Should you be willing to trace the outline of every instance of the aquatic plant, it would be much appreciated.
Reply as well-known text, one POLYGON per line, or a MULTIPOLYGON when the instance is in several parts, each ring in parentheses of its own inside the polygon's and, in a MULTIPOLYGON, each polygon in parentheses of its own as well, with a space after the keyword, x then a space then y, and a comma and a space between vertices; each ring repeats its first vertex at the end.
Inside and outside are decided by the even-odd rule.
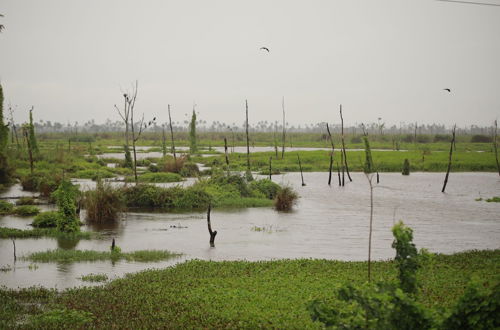
POLYGON ((144 250, 129 252, 123 252, 115 247, 113 251, 76 250, 67 250, 61 249, 49 250, 42 252, 35 252, 23 257, 23 259, 35 262, 45 262, 43 263, 54 262, 69 263, 86 261, 121 260, 143 262, 152 262, 164 260, 180 256, 180 254, 164 250, 144 250))
POLYGON ((21 206, 15 207, 12 212, 14 214, 21 216, 32 216, 37 215, 40 211, 41 210, 37 207, 32 205, 23 205, 21 206))
POLYGON ((109 183, 105 183, 99 180, 95 190, 90 190, 84 193, 83 200, 83 205, 86 211, 86 218, 88 222, 98 222, 96 223, 104 222, 115 221, 120 212, 122 212, 124 208, 124 202, 119 189, 112 187, 109 183))
POLYGON ((14 204, 11 203, 4 200, 0 200, 0 214, 10 214, 14 208, 14 204))
POLYGON ((36 215, 31 225, 36 228, 53 228, 57 227, 57 224, 59 220, 60 215, 59 212, 55 211, 46 211, 48 212, 43 212, 36 215))
POLYGON ((105 274, 99 274, 89 273, 91 274, 83 275, 79 278, 83 281, 88 282, 104 282, 108 280, 108 276, 105 274))
POLYGON ((297 200, 299 196, 298 195, 291 187, 287 186, 286 187, 282 187, 278 192, 274 200, 274 206, 276 210, 281 211, 290 211, 297 200))
POLYGON ((410 175, 410 164, 408 159, 406 158, 404 161, 403 165, 402 174, 403 175, 410 175))
POLYGON ((36 202, 34 198, 29 196, 23 196, 16 201, 16 205, 36 205, 36 202))

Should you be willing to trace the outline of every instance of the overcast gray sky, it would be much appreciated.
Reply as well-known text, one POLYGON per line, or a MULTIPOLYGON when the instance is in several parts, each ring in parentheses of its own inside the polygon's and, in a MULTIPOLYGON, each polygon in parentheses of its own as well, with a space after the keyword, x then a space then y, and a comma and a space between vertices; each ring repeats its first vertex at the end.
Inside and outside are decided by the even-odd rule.
MULTIPOLYGON (((173 120, 183 120, 195 101, 202 120, 242 123, 244 119, 244 100, 248 98, 251 122, 280 120, 282 95, 285 99, 288 121, 294 125, 323 121, 338 122, 338 105, 342 102, 346 123, 375 122, 379 116, 388 124, 411 122, 490 125, 500 114, 500 7, 471 5, 430 0, 363 0, 285 1, 189 0, 176 1, 74 0, 0 0, 0 13, 5 15, 0 21, 6 28, 0 35, 0 80, 4 88, 5 102, 17 105, 16 119, 25 121, 30 106, 35 105, 35 118, 62 122, 118 120, 113 104, 122 102, 120 89, 128 89, 134 80, 139 80, 139 93, 136 109, 163 122, 167 120, 167 103, 172 104, 173 120), (270 53, 260 50, 261 46, 269 47, 270 53)), ((500 4, 500 0, 483 0, 487 2, 500 4)))

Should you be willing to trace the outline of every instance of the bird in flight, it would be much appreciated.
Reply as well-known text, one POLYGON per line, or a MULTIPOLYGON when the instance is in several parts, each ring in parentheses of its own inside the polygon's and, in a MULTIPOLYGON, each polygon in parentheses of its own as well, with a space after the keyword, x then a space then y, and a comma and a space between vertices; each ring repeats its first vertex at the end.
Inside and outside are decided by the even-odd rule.
POLYGON ((261 47, 260 50, 266 50, 269 54, 270 50, 266 47, 261 47))
POLYGON ((451 92, 451 89, 447 88, 444 88, 446 89, 442 89, 448 92, 451 92))

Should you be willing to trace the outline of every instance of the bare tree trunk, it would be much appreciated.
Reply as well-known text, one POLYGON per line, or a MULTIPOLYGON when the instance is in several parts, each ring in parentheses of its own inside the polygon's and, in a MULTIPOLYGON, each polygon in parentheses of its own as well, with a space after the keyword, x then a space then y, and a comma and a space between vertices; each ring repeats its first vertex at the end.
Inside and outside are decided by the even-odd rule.
POLYGON ((342 186, 345 186, 345 168, 344 157, 344 153, 341 153, 341 162, 342 166, 341 164, 342 170, 342 186))
POLYGON ((495 155, 496 162, 499 175, 500 175, 500 165, 498 155, 498 151, 497 134, 497 130, 498 124, 496 119, 494 122, 495 127, 493 143, 495 155))
POLYGON ((250 171, 250 159, 249 142, 249 130, 248 111, 248 104, 247 100, 245 100, 246 112, 246 136, 247 154, 247 170, 250 171))
POLYGON ((282 140, 282 153, 281 158, 284 159, 285 148, 286 136, 286 127, 285 114, 284 97, 282 99, 282 111, 283 121, 282 140))
POLYGON ((332 176, 333 162, 333 153, 330 153, 330 157, 329 170, 329 175, 328 184, 330 187, 331 183, 332 176))
POLYGON ((342 146, 343 152, 342 150, 343 158, 343 171, 345 166, 345 170, 350 181, 352 182, 352 179, 349 172, 348 164, 346 154, 345 146, 344 129, 343 120, 342 109, 342 105, 340 105, 340 109, 341 127, 341 134, 342 146))
POLYGON ((272 178, 272 155, 269 159, 269 180, 273 179, 272 178))
POLYGON ((15 262, 17 261, 16 250, 15 239, 13 238, 11 238, 13 245, 14 263, 15 262))
POLYGON ((452 156, 454 143, 455 143, 455 134, 456 126, 455 124, 452 130, 452 138, 450 148, 449 156, 449 160, 446 174, 442 190, 443 194, 445 191, 445 189, 448 181, 449 173, 451 169, 452 156))
POLYGON ((165 126, 163 123, 162 128, 162 154, 164 158, 166 155, 166 139, 165 126))
POLYGON ((131 117, 131 127, 133 139, 132 137, 133 154, 134 158, 133 164, 134 176, 135 183, 136 185, 138 184, 137 167, 136 148, 136 142, 134 124, 134 115, 132 110, 131 117))
POLYGON ((211 224, 210 216, 211 212, 211 204, 208 205, 207 217, 207 221, 208 229, 210 236, 210 240, 209 242, 211 247, 215 247, 215 243, 214 243, 216 235, 217 235, 217 231, 212 231, 211 224))
POLYGON ((338 182, 339 186, 342 186, 341 177, 340 171, 340 167, 338 161, 337 162, 337 166, 338 182))
POLYGON ((227 168, 227 172, 229 177, 229 164, 228 151, 227 140, 225 136, 224 139, 224 143, 225 157, 227 168))
POLYGON ((329 174, 328 185, 332 184, 331 183, 332 172, 333 166, 334 150, 334 144, 333 140, 329 127, 328 123, 327 122, 326 126, 332 148, 332 152, 330 154, 330 159, 329 174))
POLYGON ((301 175, 302 186, 306 186, 305 182, 304 181, 302 168, 299 154, 297 154, 298 162, 301 175))
POLYGON ((170 104, 168 105, 169 123, 171 135, 172 149, 172 151, 175 163, 176 164, 177 164, 176 159, 176 155, 174 139, 173 129, 172 125, 170 109, 170 104))

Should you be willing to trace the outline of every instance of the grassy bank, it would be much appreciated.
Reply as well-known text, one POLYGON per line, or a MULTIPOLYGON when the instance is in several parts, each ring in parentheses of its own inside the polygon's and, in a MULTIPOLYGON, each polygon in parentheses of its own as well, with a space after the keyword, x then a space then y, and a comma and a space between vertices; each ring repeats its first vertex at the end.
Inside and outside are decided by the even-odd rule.
MULTIPOLYGON (((410 171, 446 172, 448 163, 448 152, 436 152, 408 151, 403 152, 393 151, 371 151, 375 167, 379 172, 401 172, 404 160, 408 159, 410 163, 410 171)), ((257 152, 250 155, 252 170, 268 174, 269 168, 269 158, 273 156, 272 165, 273 171, 286 172, 296 172, 300 171, 296 155, 300 155, 303 171, 329 171, 330 151, 301 151, 284 153, 286 158, 282 159, 280 154, 277 160, 274 152, 257 152)), ((493 172, 497 170, 494 153, 490 152, 470 152, 462 151, 453 153, 453 160, 451 170, 456 172, 471 171, 493 172)), ((346 153, 350 171, 363 171, 365 156, 364 151, 350 151, 346 153)), ((235 153, 229 155, 230 169, 242 171, 246 170, 246 154, 235 153)), ((209 166, 226 164, 224 155, 205 157, 196 157, 195 161, 209 166)), ((336 151, 334 158, 334 169, 337 170, 337 162, 340 162, 340 152, 336 151)))
MULTIPOLYGON (((349 262, 318 260, 286 260, 263 262, 215 262, 195 260, 183 263, 173 268, 144 271, 112 282, 103 287, 72 289, 59 294, 54 291, 39 289, 17 290, 0 290, 0 319, 3 327, 11 327, 18 322, 34 322, 38 326, 48 325, 52 327, 82 325, 99 328, 125 327, 132 328, 271 328, 302 329, 321 328, 321 324, 312 322, 305 305, 313 299, 331 298, 335 287, 344 282, 359 283, 366 281, 367 262, 349 262)), ((464 252, 452 255, 437 255, 433 263, 426 264, 418 273, 419 281, 422 285, 420 297, 422 303, 429 306, 450 307, 456 302, 471 277, 475 276, 483 280, 493 280, 500 272, 500 250, 464 252)), ((389 261, 372 263, 372 274, 374 281, 395 279, 397 275, 395 263, 389 261)))
POLYGON ((83 232, 67 233, 59 231, 56 229, 49 228, 21 229, 5 227, 0 227, 0 238, 4 239, 7 238, 15 238, 19 239, 26 238, 34 238, 49 237, 65 239, 89 239, 99 237, 99 234, 94 232, 83 232))

